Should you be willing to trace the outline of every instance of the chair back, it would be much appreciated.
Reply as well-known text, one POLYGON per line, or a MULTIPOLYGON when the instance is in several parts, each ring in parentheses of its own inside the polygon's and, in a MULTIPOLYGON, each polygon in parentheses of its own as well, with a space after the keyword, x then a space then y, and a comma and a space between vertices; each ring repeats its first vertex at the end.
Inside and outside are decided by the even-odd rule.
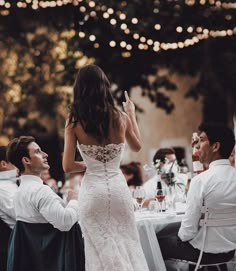
POLYGON ((62 232, 55 228, 50 224, 45 224, 39 223, 35 224, 17 221, 10 237, 9 244, 7 271, 24 271, 28 270, 41 271, 49 270, 52 271, 85 271, 84 251, 84 247, 81 230, 79 224, 75 224, 69 232, 62 232))
POLYGON ((236 214, 236 207, 230 207, 217 209, 213 208, 210 208, 206 206, 202 206, 201 212, 204 216, 203 219, 200 219, 199 224, 203 229, 203 235, 201 248, 198 260, 194 271, 198 270, 202 257, 204 250, 206 238, 207 230, 208 227, 221 227, 232 226, 236 226, 236 218, 215 218, 210 215, 215 214, 236 214))

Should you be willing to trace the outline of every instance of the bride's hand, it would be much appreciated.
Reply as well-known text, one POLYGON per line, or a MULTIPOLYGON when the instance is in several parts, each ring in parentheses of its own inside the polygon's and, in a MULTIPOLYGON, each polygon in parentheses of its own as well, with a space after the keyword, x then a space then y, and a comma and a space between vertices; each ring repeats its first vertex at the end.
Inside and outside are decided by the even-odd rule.
POLYGON ((124 92, 125 96, 125 100, 127 101, 123 102, 123 106, 124 110, 129 116, 135 113, 135 108, 134 104, 130 99, 128 95, 127 91, 124 92))

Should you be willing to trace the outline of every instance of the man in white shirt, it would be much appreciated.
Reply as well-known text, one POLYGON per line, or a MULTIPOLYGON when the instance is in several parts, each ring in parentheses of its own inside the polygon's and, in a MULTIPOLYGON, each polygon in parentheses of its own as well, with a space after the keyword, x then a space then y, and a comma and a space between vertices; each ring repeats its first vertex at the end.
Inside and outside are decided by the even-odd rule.
POLYGON ((16 222, 16 218, 13 203, 13 199, 18 187, 16 183, 16 178, 17 172, 15 166, 8 162, 6 158, 6 154, 7 146, 0 146, 0 270, 4 271, 6 268, 7 257, 8 245, 9 237, 12 229, 16 222))
MULTIPOLYGON (((165 165, 167 167, 172 167, 171 172, 173 172, 175 175, 176 182, 180 184, 184 192, 188 177, 187 174, 179 174, 178 171, 178 165, 175 153, 175 150, 171 148, 161 148, 156 151, 156 152, 153 158, 153 162, 154 166, 157 162, 160 162, 159 168, 161 169, 164 165, 166 162, 165 160, 167 160, 168 165, 165 165)), ((143 187, 145 191, 145 194, 146 200, 143 206, 147 206, 150 201, 150 200, 154 200, 157 188, 158 176, 156 175, 150 179, 143 184, 143 187)), ((176 187, 178 187, 177 184, 176 187)))
MULTIPOLYGON (((202 228, 199 228, 199 221, 201 217, 201 207, 204 205, 210 208, 215 208, 236 207, 236 201, 235 193, 236 189, 236 169, 230 165, 228 158, 235 144, 233 131, 223 124, 203 123, 199 128, 199 141, 197 146, 199 153, 201 163, 209 164, 209 169, 194 177, 191 182, 187 198, 187 205, 186 212, 179 229, 177 224, 171 225, 157 234, 157 236, 164 259, 174 258, 192 261, 197 261, 201 246, 202 238, 202 228)), ((236 227, 225 227, 209 228, 207 232, 205 245, 202 259, 202 263, 214 263, 226 261, 233 257, 236 247, 236 227)))
MULTIPOLYGON (((41 150, 40 146, 36 143, 34 138, 30 136, 21 136, 21 137, 13 139, 8 146, 7 155, 7 159, 19 169, 20 177, 20 186, 18 189, 14 199, 14 206, 16 215, 17 225, 22 225, 20 229, 23 231, 27 226, 36 225, 50 224, 55 228, 62 232, 70 231, 73 225, 77 224, 79 217, 78 194, 72 191, 68 192, 68 205, 48 186, 43 184, 43 180, 40 178, 40 174, 46 169, 49 169, 47 158, 48 156, 45 152, 41 150)), ((15 256, 14 244, 9 252, 11 256, 8 259, 8 263, 10 267, 8 270, 23 270, 29 268, 27 265, 18 266, 14 263, 15 259, 20 260, 26 264, 31 259, 27 259, 27 254, 23 250, 24 256, 20 255, 15 256)), ((42 261, 37 259, 37 255, 32 255, 36 257, 35 263, 32 259, 32 264, 36 266, 31 266, 32 270, 44 270, 37 267, 37 265, 42 261)), ((13 237, 11 243, 17 242, 20 238, 13 237)), ((28 253, 30 253, 29 247, 27 247, 28 253)), ((45 243, 45 238, 41 241, 45 243)), ((43 249, 47 249, 44 244, 43 249)), ((51 261, 56 260, 51 257, 51 261)), ((47 242, 51 242, 50 238, 47 242)), ((39 245, 35 241, 35 245, 39 245)), ((61 242, 60 237, 58 242, 61 242)), ((31 232, 32 227, 30 229, 31 232)))
POLYGON ((68 204, 65 205, 64 201, 51 190, 48 186, 44 185, 40 175, 42 171, 49 168, 47 159, 48 155, 42 151, 38 144, 35 141, 33 137, 25 137, 27 136, 18 138, 12 140, 9 145, 7 154, 9 161, 19 169, 20 175, 20 185, 14 199, 14 204, 16 216, 16 220, 18 220, 30 223, 49 223, 61 231, 68 231, 78 220, 78 214, 79 208, 77 199, 78 195, 71 191, 68 200, 68 204))

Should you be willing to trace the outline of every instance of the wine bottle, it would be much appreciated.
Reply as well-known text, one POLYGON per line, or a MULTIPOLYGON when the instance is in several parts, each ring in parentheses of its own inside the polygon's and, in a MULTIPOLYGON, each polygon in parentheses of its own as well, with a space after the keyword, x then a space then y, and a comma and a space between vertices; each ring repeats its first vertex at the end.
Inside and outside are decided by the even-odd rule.
POLYGON ((162 189, 162 185, 160 180, 158 180, 157 183, 157 189, 159 190, 160 189, 161 190, 162 189))
POLYGON ((204 169, 203 165, 200 161, 198 151, 196 146, 197 146, 199 138, 198 140, 198 135, 195 131, 192 136, 192 155, 193 171, 193 175, 195 175, 201 173, 204 169))

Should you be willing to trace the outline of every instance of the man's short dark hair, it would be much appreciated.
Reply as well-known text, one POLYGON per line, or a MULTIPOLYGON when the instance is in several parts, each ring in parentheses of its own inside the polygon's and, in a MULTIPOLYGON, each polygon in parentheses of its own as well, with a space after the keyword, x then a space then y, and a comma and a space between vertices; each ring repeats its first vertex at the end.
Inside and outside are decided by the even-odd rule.
POLYGON ((211 145, 217 142, 221 143, 220 144, 219 153, 223 159, 228 159, 235 145, 235 139, 234 135, 233 130, 228 127, 227 125, 220 123, 202 123, 199 127, 199 132, 205 132, 211 145))
POLYGON ((165 161, 166 155, 173 154, 175 154, 175 150, 172 148, 161 148, 157 150, 153 158, 153 163, 156 164, 156 160, 159 160, 164 163, 165 161))
POLYGON ((7 161, 6 154, 7 150, 7 146, 0 146, 0 161, 7 161))
POLYGON ((18 168, 20 173, 24 172, 25 169, 23 164, 22 162, 22 158, 25 157, 29 157, 29 151, 28 146, 31 142, 35 142, 35 138, 31 136, 22 136, 18 138, 15 138, 9 143, 7 151, 7 160, 17 167, 18 168))

